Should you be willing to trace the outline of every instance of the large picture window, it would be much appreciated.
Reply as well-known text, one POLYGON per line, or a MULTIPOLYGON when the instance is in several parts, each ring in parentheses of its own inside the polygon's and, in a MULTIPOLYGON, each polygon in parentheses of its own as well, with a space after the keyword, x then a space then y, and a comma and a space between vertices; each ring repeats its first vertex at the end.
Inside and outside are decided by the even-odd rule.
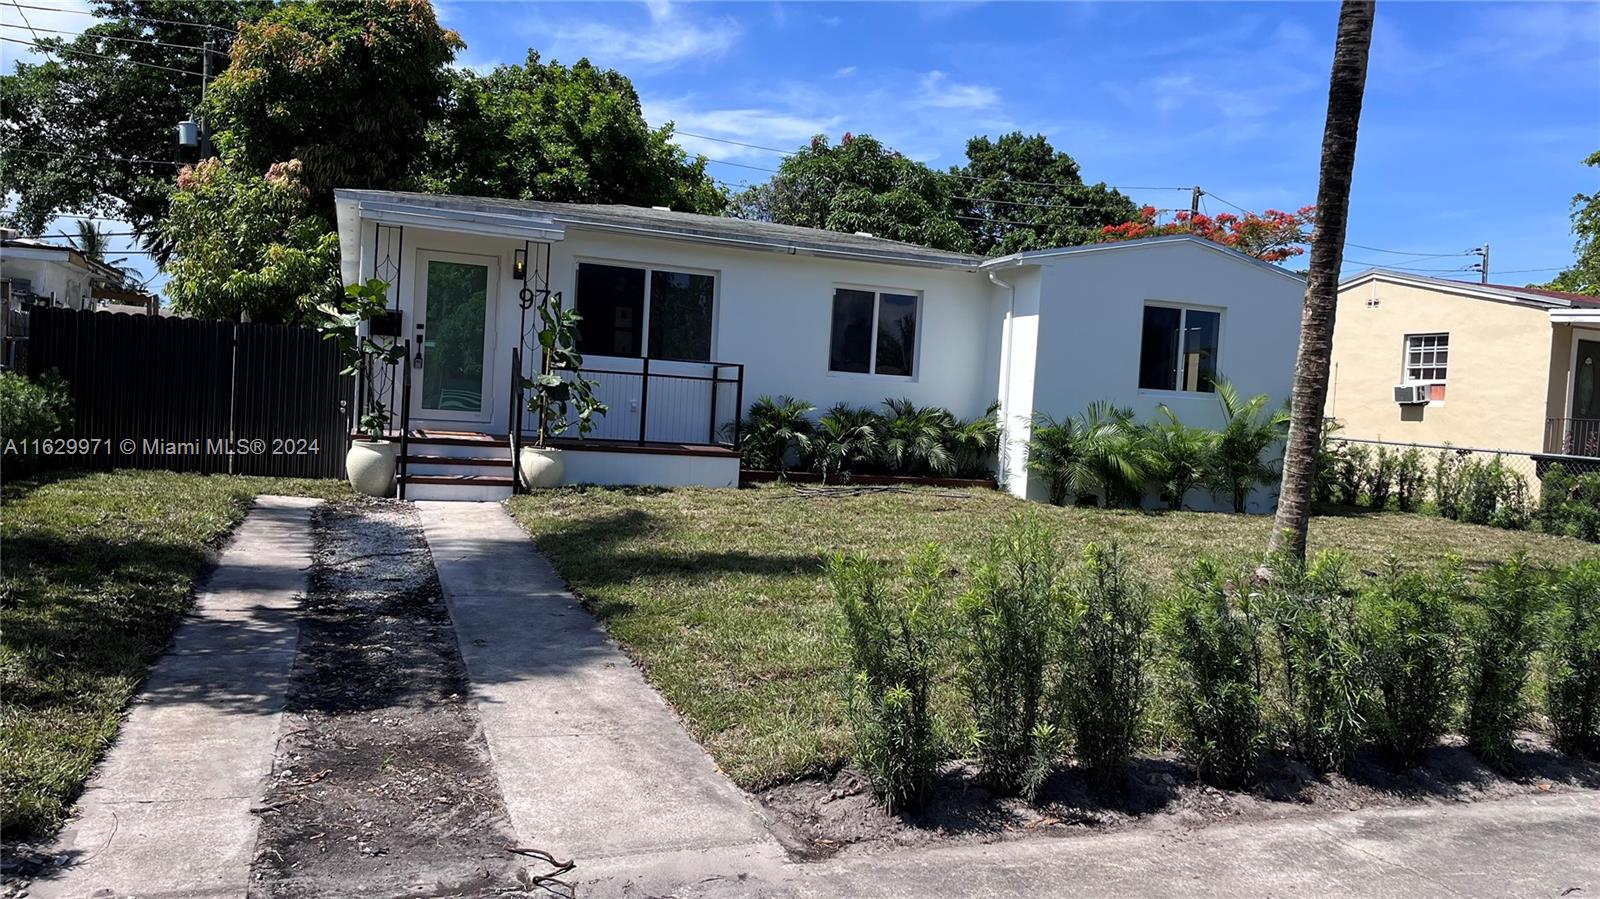
POLYGON ((594 263, 579 263, 577 276, 575 306, 580 315, 578 348, 581 353, 606 356, 656 358, 711 361, 715 282, 714 275, 594 263))
POLYGON ((1144 307, 1139 376, 1139 389, 1215 393, 1217 374, 1217 360, 1220 335, 1220 312, 1176 306, 1150 304, 1144 307))
POLYGON ((838 287, 833 297, 829 363, 830 371, 911 377, 914 373, 919 297, 914 294, 838 287))

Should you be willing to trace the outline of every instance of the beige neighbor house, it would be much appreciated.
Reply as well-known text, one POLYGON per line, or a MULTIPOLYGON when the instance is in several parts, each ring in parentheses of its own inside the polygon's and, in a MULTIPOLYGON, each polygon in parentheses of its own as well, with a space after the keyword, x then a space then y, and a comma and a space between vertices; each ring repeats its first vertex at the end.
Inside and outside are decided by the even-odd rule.
POLYGON ((1341 282, 1326 413, 1342 425, 1341 435, 1362 439, 1476 448, 1534 454, 1553 453, 1600 456, 1600 298, 1522 287, 1476 284, 1373 269, 1341 282))

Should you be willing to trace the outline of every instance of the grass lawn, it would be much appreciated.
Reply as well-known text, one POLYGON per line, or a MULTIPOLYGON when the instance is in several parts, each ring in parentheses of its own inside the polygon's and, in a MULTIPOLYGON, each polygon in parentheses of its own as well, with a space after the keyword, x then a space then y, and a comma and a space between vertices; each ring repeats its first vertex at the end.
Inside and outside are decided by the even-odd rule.
POLYGON ((0 506, 0 788, 4 798, 0 824, 9 839, 46 836, 60 824, 99 755, 116 734, 123 709, 189 605, 192 581, 208 567, 213 550, 242 518, 251 499, 263 492, 331 496, 349 492, 344 482, 188 475, 165 472, 124 471, 112 473, 72 474, 7 485, 0 506))
MULTIPOLYGON (((858 551, 898 565, 907 550, 930 541, 941 544, 961 573, 994 531, 1025 506, 1046 515, 1072 550, 1091 540, 1118 540, 1129 558, 1151 578, 1165 579, 1199 554, 1245 555, 1264 548, 1271 520, 1263 516, 1192 513, 1145 513, 1033 506, 994 491, 974 491, 952 498, 949 491, 803 498, 781 485, 751 489, 648 491, 596 490, 546 492, 512 499, 512 511, 564 576, 632 653, 722 767, 750 790, 796 775, 829 769, 842 759, 846 743, 840 688, 845 663, 832 598, 820 575, 824 559, 833 551, 858 551)), ((1536 560, 1557 564, 1600 555, 1600 546, 1566 538, 1494 529, 1398 512, 1317 518, 1311 531, 1311 550, 1338 549, 1369 569, 1402 547, 1414 562, 1428 564, 1455 553, 1471 566, 1487 565, 1522 547, 1536 560)), ((940 702, 953 710, 960 698, 946 694, 940 702)))

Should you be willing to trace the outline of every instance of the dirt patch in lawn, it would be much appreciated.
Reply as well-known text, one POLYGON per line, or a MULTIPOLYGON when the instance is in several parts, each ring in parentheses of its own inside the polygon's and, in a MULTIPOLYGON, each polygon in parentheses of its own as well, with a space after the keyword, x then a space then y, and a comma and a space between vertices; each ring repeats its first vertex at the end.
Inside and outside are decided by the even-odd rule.
POLYGON ((265 897, 364 896, 477 896, 521 892, 520 866, 507 850, 516 843, 468 691, 468 683, 430 555, 413 507, 393 502, 351 501, 325 506, 314 519, 314 565, 274 771, 258 813, 261 819, 250 895, 265 897))
POLYGON ((1600 789, 1600 764, 1577 761, 1555 753, 1541 734, 1523 733, 1515 766, 1505 774, 1487 767, 1457 742, 1448 742, 1431 751, 1424 765, 1410 770, 1394 770, 1375 752, 1361 752, 1346 773, 1320 776, 1298 763, 1279 758, 1267 763, 1252 791, 1219 790, 1199 782, 1178 756, 1143 757, 1130 765, 1124 794, 1114 797, 1098 795, 1068 766, 1054 773, 1035 802, 995 797, 979 783, 973 764, 959 761, 945 767, 924 810, 902 816, 888 814, 871 796, 861 772, 847 767, 831 777, 804 779, 767 789, 758 797, 781 824, 788 850, 799 858, 816 858, 949 843, 986 843, 1030 837, 1067 837, 1140 828, 1185 832, 1229 821, 1263 821, 1291 816, 1421 804, 1487 801, 1532 793, 1600 789))

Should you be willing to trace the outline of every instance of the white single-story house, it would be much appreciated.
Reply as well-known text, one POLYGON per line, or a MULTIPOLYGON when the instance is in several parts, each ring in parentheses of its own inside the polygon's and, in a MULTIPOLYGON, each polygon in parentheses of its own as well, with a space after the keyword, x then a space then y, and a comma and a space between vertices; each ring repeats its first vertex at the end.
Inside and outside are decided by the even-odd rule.
MULTIPOLYGON (((410 428, 423 432, 406 470, 412 498, 430 495, 489 497, 509 490, 512 360, 517 352, 528 374, 537 315, 518 302, 525 288, 558 292, 583 315, 579 350, 611 411, 567 465, 571 482, 736 485, 739 460, 730 443, 737 412, 758 396, 790 394, 824 409, 838 402, 869 406, 902 397, 971 418, 1000 403, 1004 438, 995 466, 1005 490, 1042 499, 1046 488, 1024 465, 1033 415, 1069 416, 1102 399, 1149 416, 1165 403, 1190 425, 1215 426, 1222 418, 1210 379, 1225 376, 1247 394, 1268 393, 1277 403, 1290 393, 1304 283, 1298 275, 1205 240, 1183 235, 983 258, 873 237, 640 207, 567 204, 365 190, 336 191, 343 278, 348 284, 376 277, 389 282, 399 338, 412 346, 410 428), (486 476, 490 456, 508 468, 486 476)), ((1270 509, 1273 493, 1262 490, 1252 506, 1270 509)))

